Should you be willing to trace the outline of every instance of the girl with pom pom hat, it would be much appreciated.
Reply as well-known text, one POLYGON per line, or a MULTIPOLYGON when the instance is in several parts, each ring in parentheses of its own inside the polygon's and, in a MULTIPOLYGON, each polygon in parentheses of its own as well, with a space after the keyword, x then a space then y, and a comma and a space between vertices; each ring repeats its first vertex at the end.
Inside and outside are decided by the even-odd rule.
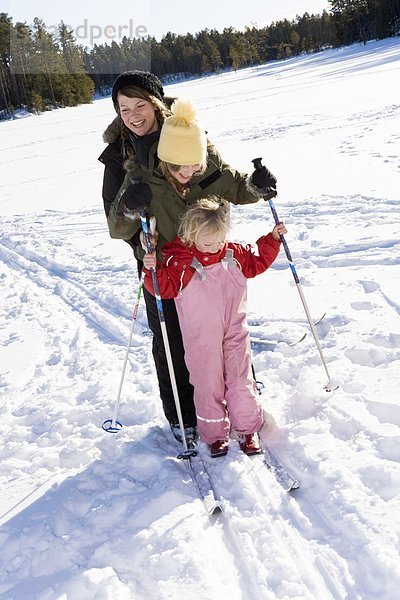
POLYGON ((168 163, 183 166, 188 165, 205 164, 207 153, 207 141, 205 132, 202 126, 197 119, 197 114, 194 106, 190 100, 181 99, 177 99, 171 107, 172 115, 165 120, 161 130, 157 153, 160 160, 168 163))
MULTIPOLYGON (((108 220, 111 236, 128 239, 140 230, 140 220, 135 217, 135 207, 142 206, 142 196, 148 197, 147 214, 156 217, 159 236, 157 243, 160 259, 162 246, 176 237, 180 217, 190 205, 200 198, 212 196, 219 196, 234 204, 243 204, 254 203, 263 198, 262 190, 253 184, 252 177, 238 171, 223 161, 217 150, 207 139, 203 125, 199 121, 195 107, 190 100, 181 98, 176 100, 171 107, 172 114, 164 120, 161 130, 152 172, 137 164, 132 172, 128 172, 124 182, 111 208, 108 220)), ((141 246, 136 248, 135 255, 139 260, 143 260, 144 250, 141 246)), ((274 183, 276 179, 268 172, 274 183)))

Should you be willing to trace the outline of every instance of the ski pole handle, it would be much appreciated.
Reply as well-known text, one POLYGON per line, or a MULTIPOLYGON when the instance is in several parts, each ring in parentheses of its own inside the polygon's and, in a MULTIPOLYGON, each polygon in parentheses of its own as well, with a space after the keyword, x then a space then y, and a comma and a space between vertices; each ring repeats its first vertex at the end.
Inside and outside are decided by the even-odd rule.
POLYGON ((151 244, 149 227, 145 213, 143 209, 140 209, 137 211, 139 215, 141 220, 141 224, 144 235, 146 246, 147 251, 150 255, 153 251, 151 244))
MULTIPOLYGON (((136 210, 140 216, 141 224, 144 235, 147 251, 150 255, 153 251, 150 239, 150 231, 145 212, 143 209, 136 210)), ((165 321, 163 307, 159 290, 158 280, 156 274, 156 268, 152 266, 151 271, 153 284, 156 302, 160 318, 163 321, 165 321)))
MULTIPOLYGON (((276 190, 271 191, 264 188, 262 188, 263 192, 263 196, 265 200, 269 202, 269 205, 274 219, 276 224, 279 224, 281 221, 278 215, 272 198, 276 197, 277 193, 276 190)), ((299 278, 297 274, 289 248, 284 235, 280 234, 280 238, 286 255, 294 278, 296 283, 299 283, 299 278)), ((262 162, 262 158, 256 158, 252 160, 255 170, 259 170, 263 168, 262 162)))

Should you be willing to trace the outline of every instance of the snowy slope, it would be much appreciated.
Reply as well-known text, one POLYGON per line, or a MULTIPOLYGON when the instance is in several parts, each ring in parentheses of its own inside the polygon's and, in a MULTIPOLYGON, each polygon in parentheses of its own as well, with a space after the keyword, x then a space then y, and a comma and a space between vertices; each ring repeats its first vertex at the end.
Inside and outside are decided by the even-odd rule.
MULTIPOLYGON (((340 387, 330 395, 323 389, 326 377, 283 251, 271 270, 249 283, 249 319, 257 376, 265 385, 261 398, 266 414, 263 438, 302 484, 294 495, 286 495, 256 462, 242 455, 233 441, 227 458, 210 461, 205 448, 200 448, 225 512, 217 522, 210 524, 165 424, 159 401, 144 308, 140 307, 119 413, 124 428, 115 436, 101 430, 103 420, 112 417, 138 281, 128 245, 109 238, 101 203, 102 166, 96 160, 102 149, 101 133, 113 116, 110 98, 91 104, 0 124, 0 183, 2 223, 0 237, 0 422, 0 599, 5 600, 84 600, 213 599, 396 600, 400 584, 399 538, 400 534, 400 259, 399 38, 299 58, 170 86, 167 93, 192 97, 198 106, 208 133, 228 162, 249 172, 252 158, 260 155, 278 178, 279 194, 275 204, 288 229, 288 241, 313 318, 327 314, 317 328, 332 381, 340 387), (302 344, 289 345, 308 331, 302 344)), ((252 242, 274 225, 267 203, 234 209, 233 240, 252 242)))

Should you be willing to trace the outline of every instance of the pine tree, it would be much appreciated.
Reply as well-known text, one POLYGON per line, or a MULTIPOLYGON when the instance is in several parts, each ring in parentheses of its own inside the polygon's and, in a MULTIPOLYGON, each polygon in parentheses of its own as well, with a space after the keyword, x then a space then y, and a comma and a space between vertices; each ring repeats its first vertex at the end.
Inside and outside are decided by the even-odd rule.
POLYGON ((368 0, 329 0, 332 7, 332 11, 335 16, 337 29, 338 40, 340 44, 348 44, 358 40, 365 44, 368 38, 368 12, 369 14, 368 0))
POLYGON ((52 34, 48 32, 44 23, 41 19, 35 17, 33 25, 33 38, 34 50, 29 62, 30 73, 35 74, 36 89, 49 105, 56 106, 64 103, 64 98, 62 82, 62 77, 67 71, 58 46, 52 34))
POLYGON ((67 106, 73 106, 82 103, 90 103, 92 100, 92 96, 94 89, 94 85, 92 80, 85 72, 85 65, 82 56, 82 50, 76 46, 76 40, 71 30, 61 21, 58 29, 59 35, 58 37, 63 59, 68 74, 64 78, 64 101, 67 106))
POLYGON ((6 13, 0 13, 0 111, 4 111, 7 116, 12 115, 12 104, 10 94, 10 80, 9 73, 11 56, 10 58, 10 33, 12 25, 12 22, 6 13))

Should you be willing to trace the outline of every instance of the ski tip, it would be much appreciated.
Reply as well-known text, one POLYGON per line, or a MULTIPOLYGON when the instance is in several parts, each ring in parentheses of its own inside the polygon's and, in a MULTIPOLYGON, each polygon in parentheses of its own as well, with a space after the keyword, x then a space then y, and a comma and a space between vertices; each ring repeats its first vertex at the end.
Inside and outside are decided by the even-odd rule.
POLYGON ((326 316, 326 312, 324 312, 315 322, 314 320, 314 325, 316 325, 320 323, 325 317, 326 316))
POLYGON ((299 339, 288 343, 289 346, 294 346, 302 342, 306 339, 307 335, 307 333, 304 333, 302 337, 299 339))
POLYGON ((209 518, 213 517, 217 517, 223 513, 224 511, 222 504, 215 497, 213 491, 204 496, 202 499, 206 512, 209 518))
POLYGON ((221 515, 224 511, 223 512, 223 507, 218 503, 217 502, 214 506, 210 507, 210 508, 208 512, 210 517, 214 517, 213 516, 217 517, 221 515))

